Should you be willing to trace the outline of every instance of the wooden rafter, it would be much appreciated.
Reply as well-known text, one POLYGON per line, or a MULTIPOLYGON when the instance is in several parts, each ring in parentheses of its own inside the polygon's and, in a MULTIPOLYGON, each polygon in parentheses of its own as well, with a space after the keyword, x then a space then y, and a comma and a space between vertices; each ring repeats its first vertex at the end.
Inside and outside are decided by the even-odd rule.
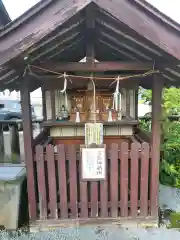
MULTIPOLYGON (((26 51, 32 47, 34 48, 36 44, 46 36, 51 33, 79 12, 88 5, 91 0, 76 1, 72 0, 63 0, 59 1, 56 1, 52 4, 51 4, 41 12, 35 16, 25 23, 20 25, 16 28, 16 32, 11 26, 11 30, 4 37, 1 32, 2 38, 0 36, 0 56, 1 54, 0 62, 0 66, 22 54, 26 51)), ((7 32, 7 30, 4 31, 7 32)))
MULTIPOLYGON (((142 32, 144 38, 150 41, 161 49, 170 54, 178 59, 180 59, 179 37, 179 33, 178 33, 176 28, 173 28, 169 25, 165 26, 160 19, 156 16, 153 17, 148 14, 142 9, 138 8, 136 3, 133 4, 126 0, 114 0, 110 2, 109 0, 94 0, 99 7, 105 11, 110 15, 115 17, 118 21, 124 24, 135 31, 138 35, 142 36, 142 32)), ((180 26, 179 28, 178 30, 180 30, 180 26)))

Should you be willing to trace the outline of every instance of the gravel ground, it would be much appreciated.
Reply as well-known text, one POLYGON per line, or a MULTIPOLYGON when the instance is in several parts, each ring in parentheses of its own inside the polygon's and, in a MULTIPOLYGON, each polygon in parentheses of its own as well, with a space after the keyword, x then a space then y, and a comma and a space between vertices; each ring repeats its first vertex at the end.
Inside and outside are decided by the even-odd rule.
POLYGON ((180 238, 180 232, 177 230, 161 228, 157 229, 153 229, 149 228, 150 229, 132 228, 128 229, 126 228, 122 228, 114 227, 101 229, 99 228, 86 227, 82 227, 80 228, 64 228, 59 230, 48 232, 41 232, 34 234, 25 235, 19 236, 15 235, 11 236, 4 232, 3 231, 0 235, 0 240, 10 240, 12 239, 17 240, 15 239, 24 240, 54 240, 58 239, 67 240, 94 240, 92 239, 99 240, 161 240, 159 239, 168 240, 172 239, 175 240, 179 240, 180 238))

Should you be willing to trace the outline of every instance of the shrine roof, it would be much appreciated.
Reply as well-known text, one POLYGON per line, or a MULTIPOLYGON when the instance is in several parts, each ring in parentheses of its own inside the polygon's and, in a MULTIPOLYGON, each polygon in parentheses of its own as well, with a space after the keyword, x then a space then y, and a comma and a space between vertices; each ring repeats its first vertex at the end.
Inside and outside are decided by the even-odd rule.
MULTIPOLYGON (((77 62, 86 56, 86 47, 88 38, 94 39, 95 53, 95 58, 99 61, 117 61, 152 62, 153 67, 161 70, 162 75, 168 85, 179 85, 180 81, 180 49, 179 45, 180 39, 180 25, 143 0, 44 0, 37 4, 20 17, 3 28, 0 32, 0 89, 4 89, 8 88, 17 90, 21 87, 22 76, 26 68, 27 63, 24 59, 28 58, 29 63, 37 65, 42 61, 50 60, 56 63, 65 62, 77 62), (88 22, 89 17, 93 18, 94 25, 92 27, 88 22)), ((35 87, 38 81, 34 81, 35 87)))

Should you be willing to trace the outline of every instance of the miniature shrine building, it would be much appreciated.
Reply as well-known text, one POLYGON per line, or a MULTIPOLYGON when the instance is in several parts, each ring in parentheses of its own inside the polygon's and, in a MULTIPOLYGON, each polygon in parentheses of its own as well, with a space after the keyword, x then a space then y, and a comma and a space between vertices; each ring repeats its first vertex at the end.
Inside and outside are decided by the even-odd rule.
POLYGON ((100 223, 103 219, 120 221, 126 219, 158 222, 158 188, 159 182, 161 99, 162 90, 164 86, 178 86, 180 82, 180 31, 180 26, 143 0, 135 0, 131 1, 123 0, 48 0, 40 2, 20 17, 7 25, 0 32, 0 89, 20 90, 22 103, 25 157, 25 161, 27 168, 27 177, 30 221, 32 225, 47 222, 58 224, 65 220, 86 221, 96 221, 100 223), (151 138, 146 138, 138 127, 138 90, 139 86, 152 90, 152 127, 151 138), (30 100, 30 93, 41 86, 43 99, 43 120, 42 125, 43 131, 34 140, 32 136, 32 128, 30 100), (88 171, 88 167, 96 170, 88 171))

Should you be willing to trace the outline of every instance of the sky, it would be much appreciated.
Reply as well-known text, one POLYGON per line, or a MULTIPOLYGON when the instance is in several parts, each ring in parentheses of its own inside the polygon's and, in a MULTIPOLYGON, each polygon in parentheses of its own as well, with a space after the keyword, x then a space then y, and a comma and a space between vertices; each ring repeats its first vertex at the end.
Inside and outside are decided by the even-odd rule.
MULTIPOLYGON (((180 23, 180 16, 179 12, 180 6, 180 0, 146 0, 150 3, 156 7, 161 11, 176 21, 180 23)), ((27 10, 41 0, 3 0, 3 2, 12 20, 13 20, 19 16, 27 10)))
POLYGON ((13 20, 17 18, 17 17, 21 15, 27 10, 34 5, 40 1, 41 0, 3 0, 3 2, 6 8, 8 13, 9 13, 11 19, 13 20))

